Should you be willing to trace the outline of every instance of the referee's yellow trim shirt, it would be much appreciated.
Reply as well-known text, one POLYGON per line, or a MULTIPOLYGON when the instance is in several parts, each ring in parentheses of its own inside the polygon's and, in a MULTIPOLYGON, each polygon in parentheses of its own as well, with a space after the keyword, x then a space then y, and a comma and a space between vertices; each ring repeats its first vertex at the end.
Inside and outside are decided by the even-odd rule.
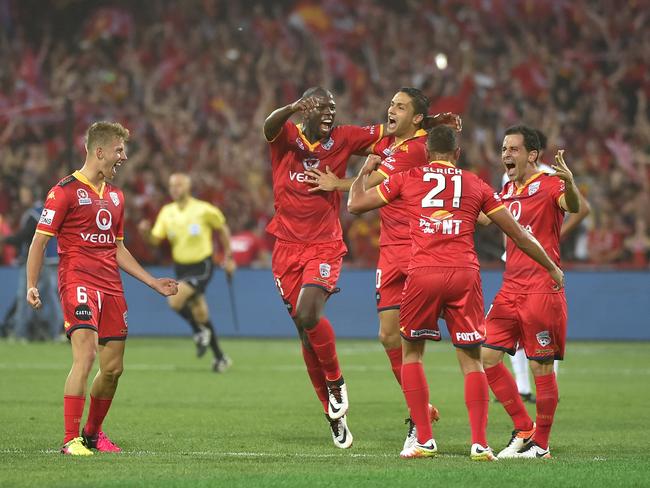
POLYGON ((197 263, 213 255, 213 244, 212 235, 213 231, 221 228, 225 223, 225 218, 222 212, 216 207, 207 202, 190 197, 186 205, 181 209, 176 202, 169 203, 161 208, 151 232, 154 237, 161 240, 166 239, 170 242, 173 261, 179 264, 190 264, 197 263))

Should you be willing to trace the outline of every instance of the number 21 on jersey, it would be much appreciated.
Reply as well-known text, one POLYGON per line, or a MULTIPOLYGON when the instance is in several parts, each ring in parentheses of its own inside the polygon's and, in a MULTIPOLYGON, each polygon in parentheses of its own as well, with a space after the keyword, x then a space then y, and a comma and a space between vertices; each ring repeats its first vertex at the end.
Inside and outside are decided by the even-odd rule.
MULTIPOLYGON (((422 208, 443 208, 445 205, 445 201, 440 198, 435 198, 446 189, 448 180, 445 175, 437 173, 425 173, 423 176, 423 182, 430 182, 434 179, 434 186, 422 200, 422 208)), ((451 204, 452 208, 460 208, 460 203, 462 192, 462 179, 461 175, 457 174, 451 177, 450 180, 453 185, 453 196, 451 204)))

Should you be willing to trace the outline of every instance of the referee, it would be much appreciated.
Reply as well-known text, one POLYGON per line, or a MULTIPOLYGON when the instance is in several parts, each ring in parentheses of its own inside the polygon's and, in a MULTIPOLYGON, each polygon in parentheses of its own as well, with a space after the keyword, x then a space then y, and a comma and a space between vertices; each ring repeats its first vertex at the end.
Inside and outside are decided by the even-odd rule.
POLYGON ((185 173, 173 173, 169 179, 169 192, 173 202, 162 207, 153 228, 148 220, 141 221, 138 228, 152 245, 159 245, 165 238, 170 242, 177 280, 179 281, 178 291, 176 295, 168 297, 168 302, 171 308, 187 321, 194 331, 194 340, 197 346, 197 357, 203 356, 209 345, 214 355, 212 370, 219 373, 226 371, 232 364, 231 359, 223 353, 219 346, 215 330, 210 320, 208 308, 204 294, 213 273, 214 264, 212 260, 213 250, 212 232, 216 230, 225 255, 223 267, 228 276, 232 276, 236 268, 231 252, 230 241, 230 231, 223 214, 218 208, 207 202, 191 197, 191 178, 185 173))

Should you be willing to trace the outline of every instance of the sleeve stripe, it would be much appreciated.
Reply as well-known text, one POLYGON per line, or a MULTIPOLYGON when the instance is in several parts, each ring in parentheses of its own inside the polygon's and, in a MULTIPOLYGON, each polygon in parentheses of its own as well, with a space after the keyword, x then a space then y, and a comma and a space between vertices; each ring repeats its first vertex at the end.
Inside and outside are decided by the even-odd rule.
POLYGON ((375 170, 387 179, 388 177, 389 179, 389 175, 386 172, 381 169, 380 169, 375 170))
POLYGON ((115 240, 124 240, 124 236, 119 236, 115 238, 117 239, 115 240))
POLYGON ((50 232, 45 231, 38 229, 37 228, 35 232, 38 233, 52 237, 53 236, 55 236, 55 234, 50 232))
POLYGON ((381 185, 380 185, 375 186, 375 187, 378 193, 384 202, 388 204, 389 203, 390 203, 389 201, 384 195, 381 190, 381 185))
POLYGON ((377 143, 381 140, 383 136, 384 126, 385 125, 381 124, 379 126, 379 136, 368 148, 368 149, 370 153, 374 153, 374 149, 377 143))
POLYGON ((503 205, 499 205, 499 206, 493 209, 486 213, 487 217, 488 216, 494 213, 499 210, 504 209, 505 209, 505 206, 503 205))

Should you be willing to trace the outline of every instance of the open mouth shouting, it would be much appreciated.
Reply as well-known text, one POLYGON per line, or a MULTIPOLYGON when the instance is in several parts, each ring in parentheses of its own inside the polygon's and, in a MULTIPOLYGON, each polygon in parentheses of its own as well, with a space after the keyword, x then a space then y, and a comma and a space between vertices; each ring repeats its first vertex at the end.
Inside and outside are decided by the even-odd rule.
POLYGON ((331 131, 333 124, 333 118, 330 116, 326 116, 321 119, 320 128, 321 132, 325 134, 327 134, 331 131))
POLYGON ((393 117, 389 115, 387 119, 387 128, 389 132, 393 132, 396 129, 397 125, 397 120, 393 117))
POLYGON ((507 175, 510 179, 514 178, 514 177, 516 173, 516 165, 515 161, 511 158, 505 158, 503 162, 506 169, 506 173, 507 175))
POLYGON ((121 166, 122 162, 123 161, 118 161, 112 166, 111 170, 111 174, 113 178, 117 173, 119 167, 121 166))

